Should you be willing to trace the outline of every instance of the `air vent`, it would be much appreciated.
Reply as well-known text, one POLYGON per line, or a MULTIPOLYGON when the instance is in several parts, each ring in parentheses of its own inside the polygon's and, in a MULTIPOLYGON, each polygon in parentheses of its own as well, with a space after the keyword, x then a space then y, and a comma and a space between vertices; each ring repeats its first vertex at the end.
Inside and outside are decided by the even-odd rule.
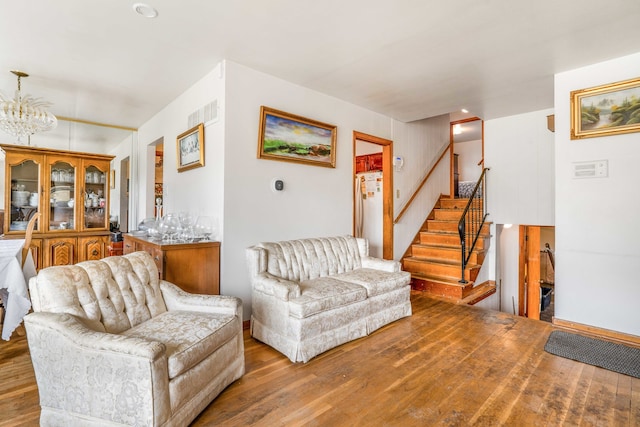
POLYGON ((608 160, 597 160, 599 161, 575 162, 573 164, 573 179, 596 178, 604 178, 608 176, 608 160))
POLYGON ((218 117, 218 101, 214 100, 197 110, 192 113, 188 116, 188 128, 190 129, 196 126, 201 123, 209 124, 209 123, 217 121, 218 117))
POLYGON ((202 122, 201 115, 201 110, 198 110, 189 115, 188 120, 188 129, 190 129, 196 126, 200 123, 202 122))
POLYGON ((204 106, 204 121, 205 123, 210 122, 217 120, 218 116, 218 104, 217 100, 214 100, 214 101, 204 106))

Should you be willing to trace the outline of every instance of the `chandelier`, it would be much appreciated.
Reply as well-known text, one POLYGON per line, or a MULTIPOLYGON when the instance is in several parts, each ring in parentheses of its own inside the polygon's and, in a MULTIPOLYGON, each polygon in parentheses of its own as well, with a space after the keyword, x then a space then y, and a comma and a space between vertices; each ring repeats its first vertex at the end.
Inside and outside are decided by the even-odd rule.
POLYGON ((57 125, 57 118, 45 108, 51 107, 51 104, 38 98, 34 98, 28 94, 24 95, 21 92, 21 78, 28 77, 28 74, 20 71, 13 70, 10 72, 17 76, 17 89, 15 93, 14 98, 10 98, 0 93, 0 130, 17 137, 29 136, 35 133, 54 129, 57 125))

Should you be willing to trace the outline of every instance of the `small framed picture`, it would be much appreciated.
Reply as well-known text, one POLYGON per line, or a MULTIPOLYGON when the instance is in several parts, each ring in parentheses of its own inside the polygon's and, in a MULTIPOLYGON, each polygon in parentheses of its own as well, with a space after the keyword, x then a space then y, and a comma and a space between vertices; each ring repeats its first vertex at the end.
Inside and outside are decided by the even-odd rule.
POLYGON ((201 123, 196 126, 181 134, 177 138, 177 168, 178 172, 182 172, 191 169, 204 166, 204 124, 201 123))

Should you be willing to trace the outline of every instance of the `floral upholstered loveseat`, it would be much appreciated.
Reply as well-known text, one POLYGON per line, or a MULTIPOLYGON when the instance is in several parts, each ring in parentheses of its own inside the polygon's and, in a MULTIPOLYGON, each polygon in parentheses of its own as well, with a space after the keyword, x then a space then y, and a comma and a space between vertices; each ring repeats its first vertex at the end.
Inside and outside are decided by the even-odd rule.
POLYGON ((242 302, 234 297, 187 294, 171 283, 159 280, 157 267, 147 252, 136 252, 128 255, 110 257, 97 261, 89 261, 70 266, 49 267, 40 271, 29 283, 34 312, 24 318, 30 352, 36 376, 41 408, 41 426, 101 426, 110 425, 163 426, 186 426, 226 387, 244 374, 244 346, 242 332, 242 302))
POLYGON ((344 343, 367 335, 379 328, 398 319, 411 315, 410 292, 410 273, 401 271, 399 262, 369 257, 367 240, 348 236, 340 236, 260 243, 247 249, 247 259, 252 285, 252 302, 251 333, 254 338, 271 346, 285 355, 293 362, 306 362, 318 354, 344 343))

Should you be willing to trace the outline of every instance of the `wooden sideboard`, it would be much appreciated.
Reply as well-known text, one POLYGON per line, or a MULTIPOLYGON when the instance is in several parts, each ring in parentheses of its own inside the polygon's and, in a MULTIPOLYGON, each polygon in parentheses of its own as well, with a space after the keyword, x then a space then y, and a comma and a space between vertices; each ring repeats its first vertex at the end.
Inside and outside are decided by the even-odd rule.
POLYGON ((155 242, 143 237, 134 236, 130 234, 123 234, 123 252, 126 254, 137 251, 146 251, 152 256, 158 268, 160 279, 166 280, 175 284, 189 293, 218 295, 220 291, 219 283, 220 279, 220 242, 209 241, 205 242, 181 243, 155 242))

